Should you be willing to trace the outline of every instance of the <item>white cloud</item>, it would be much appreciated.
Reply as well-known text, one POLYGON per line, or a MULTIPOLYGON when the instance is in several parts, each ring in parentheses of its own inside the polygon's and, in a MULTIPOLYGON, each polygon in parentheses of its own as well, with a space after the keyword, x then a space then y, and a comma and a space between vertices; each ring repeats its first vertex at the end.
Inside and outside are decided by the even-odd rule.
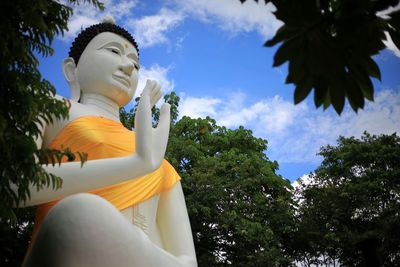
POLYGON ((365 130, 372 134, 390 134, 394 132, 400 133, 400 92, 389 90, 384 90, 377 93, 375 102, 368 102, 363 110, 356 114, 348 108, 339 116, 331 109, 324 112, 311 107, 305 112, 296 118, 297 123, 287 127, 282 135, 275 135, 270 132, 263 136, 269 140, 270 153, 271 157, 278 160, 278 162, 293 162, 316 163, 320 160, 314 155, 319 152, 319 148, 328 144, 335 144, 337 139, 340 135, 348 137, 353 136, 360 137, 365 130))
POLYGON ((157 14, 149 16, 145 16, 139 19, 130 19, 126 24, 126 26, 133 29, 134 34, 135 38, 141 47, 149 47, 157 44, 164 43, 168 42, 168 38, 166 37, 166 33, 172 29, 177 26, 183 21, 184 17, 182 13, 173 11, 165 8, 162 8, 157 14))
POLYGON ((148 79, 156 80, 157 81, 161 84, 163 93, 165 94, 171 92, 174 88, 175 85, 173 81, 169 79, 168 74, 170 67, 162 67, 157 64, 155 64, 148 68, 142 66, 139 71, 139 75, 138 88, 136 92, 135 97, 140 95, 145 86, 148 79))
POLYGON ((68 23, 68 30, 65 34, 63 38, 65 40, 69 40, 73 38, 83 29, 91 25, 98 23, 100 20, 100 14, 94 7, 90 6, 87 4, 81 4, 83 5, 75 6, 73 15, 70 19, 68 23))
POLYGON ((255 134, 262 135, 266 132, 277 134, 281 134, 285 129, 294 123, 294 119, 301 113, 305 106, 304 105, 294 106, 293 104, 283 100, 278 96, 268 99, 264 99, 253 104, 248 107, 242 107, 241 110, 237 110, 235 114, 227 112, 228 116, 221 120, 228 126, 237 126, 242 124, 246 125, 253 124, 254 128, 255 134))
POLYGON ((254 135, 268 140, 268 154, 270 158, 282 163, 288 162, 295 163, 317 163, 321 160, 316 155, 320 148, 329 144, 336 144, 336 140, 340 135, 348 137, 352 136, 360 137, 364 131, 374 134, 391 134, 395 132, 400 133, 400 92, 391 90, 382 90, 376 94, 375 102, 367 102, 365 108, 356 114, 347 107, 340 117, 331 109, 324 111, 317 109, 312 105, 305 103, 296 106, 290 101, 286 101, 277 96, 265 99, 246 105, 245 94, 239 93, 229 96, 228 100, 216 98, 206 98, 182 97, 180 114, 195 117, 204 117, 208 115, 215 119, 218 124, 233 128, 242 125, 252 130, 254 135))
MULTIPOLYGON (((64 35, 63 39, 68 41, 75 37, 80 30, 101 21, 106 14, 112 15, 120 25, 132 30, 133 34, 141 47, 144 48, 160 44, 164 44, 169 42, 168 33, 181 24, 189 17, 207 23, 213 23, 223 30, 233 34, 243 32, 256 31, 265 38, 272 36, 282 23, 276 19, 271 12, 276 8, 271 4, 266 5, 261 0, 259 4, 254 1, 247 1, 241 5, 240 1, 224 0, 215 1, 211 0, 196 1, 192 0, 184 1, 176 0, 158 10, 156 14, 139 17, 135 16, 133 11, 139 1, 121 0, 104 0, 105 11, 101 12, 89 4, 85 3, 73 6, 74 12, 68 23, 69 31, 64 35)), ((183 37, 178 37, 177 47, 179 42, 183 37)))
POLYGON ((180 36, 176 39, 175 44, 177 49, 181 49, 183 46, 183 44, 185 40, 189 35, 189 33, 184 34, 186 35, 180 36))
MULTIPOLYGON (((396 56, 400 57, 400 50, 396 47, 387 31, 386 33, 385 31, 386 39, 388 39, 384 41, 384 43, 390 51, 391 50, 396 56)), ((378 14, 376 15, 385 19, 389 19, 390 18, 390 14, 396 11, 400 10, 400 4, 399 2, 396 6, 392 7, 392 6, 386 10, 376 13, 378 14)))
POLYGON ((303 175, 299 178, 293 182, 291 183, 293 184, 291 184, 294 189, 296 189, 300 187, 300 183, 304 185, 307 185, 311 183, 311 179, 309 174, 305 174, 303 175))
MULTIPOLYGON (((125 27, 132 30, 136 39, 142 48, 150 47, 157 44, 168 43, 168 33, 183 22, 187 18, 197 19, 206 23, 213 23, 223 30, 235 34, 242 32, 256 31, 264 38, 270 38, 282 24, 272 13, 276 8, 270 3, 265 6, 264 1, 255 2, 250 0, 242 4, 238 1, 226 0, 205 0, 201 1, 193 0, 173 0, 169 8, 163 7, 154 15, 150 15, 139 18, 135 17, 133 10, 137 5, 138 0, 104 0, 105 12, 100 12, 90 4, 86 3, 78 5, 73 5, 74 13, 68 24, 69 31, 65 33, 64 40, 69 40, 77 35, 80 30, 101 21, 105 14, 110 14, 125 27)), ((397 56, 400 56, 400 52, 387 34, 388 39, 385 43, 388 49, 392 50, 397 56)), ((379 13, 379 16, 386 18, 394 11, 400 9, 399 5, 379 13)), ((176 46, 179 46, 184 37, 178 37, 176 46)))
POLYGON ((188 97, 182 96, 180 115, 192 116, 194 114, 199 117, 212 116, 222 125, 233 128, 243 125, 247 126, 251 125, 256 134, 261 135, 266 131, 279 134, 290 125, 294 123, 294 118, 306 108, 304 104, 296 106, 286 101, 283 101, 281 97, 277 96, 270 99, 264 99, 247 106, 245 105, 246 95, 241 92, 237 92, 228 96, 228 100, 224 100, 208 97, 200 98, 188 97), (260 125, 256 125, 257 121, 260 125))
POLYGON ((136 8, 138 1, 136 0, 124 0, 120 1, 114 0, 102 0, 105 6, 105 13, 108 14, 112 15, 116 20, 121 20, 124 18, 134 15, 133 10, 135 6, 136 8))
POLYGON ((392 13, 396 11, 400 10, 400 3, 399 3, 395 6, 391 6, 386 10, 384 10, 379 12, 378 11, 376 15, 383 18, 389 18, 391 13, 392 13))
MULTIPOLYGON (((293 188, 293 199, 300 204, 302 204, 304 200, 302 194, 302 189, 301 191, 302 186, 306 186, 311 184, 314 185, 315 185, 315 181, 313 181, 309 174, 305 174, 293 182, 291 184, 293 188)), ((301 266, 303 265, 298 265, 301 266)))
POLYGON ((282 23, 276 19, 274 15, 270 12, 275 10, 275 7, 271 4, 265 5, 263 0, 258 3, 254 1, 247 1, 242 5, 240 1, 224 0, 214 1, 216 0, 205 0, 201 1, 193 0, 179 1, 181 0, 175 0, 177 8, 190 15, 189 17, 199 19, 204 22, 211 22, 216 23, 221 28, 232 33, 247 32, 254 30, 258 32, 264 37, 268 37, 272 36, 282 23))
POLYGON ((393 52, 396 56, 400 57, 400 51, 396 46, 390 36, 386 31, 385 33, 387 40, 384 41, 385 44, 387 48, 393 52))
POLYGON ((193 97, 186 97, 182 99, 182 100, 179 106, 179 116, 188 116, 194 118, 200 118, 198 117, 204 118, 209 116, 214 118, 217 114, 218 105, 221 103, 221 99, 206 97, 199 98, 193 97))
POLYGON ((107 13, 114 17, 117 21, 122 20, 127 17, 131 15, 133 8, 137 5, 137 1, 129 0, 103 0, 103 5, 104 3, 105 8, 104 12, 101 12, 96 8, 92 5, 88 3, 82 3, 78 5, 72 5, 73 10, 73 14, 68 23, 68 30, 63 38, 65 40, 69 40, 73 38, 83 29, 89 26, 100 22, 107 13))

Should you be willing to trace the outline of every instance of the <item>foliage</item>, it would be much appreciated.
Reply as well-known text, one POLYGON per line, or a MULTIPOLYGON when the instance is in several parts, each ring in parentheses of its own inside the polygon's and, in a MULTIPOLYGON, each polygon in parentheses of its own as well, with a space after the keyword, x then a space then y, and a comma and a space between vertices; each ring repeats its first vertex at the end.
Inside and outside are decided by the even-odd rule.
POLYGON ((236 130, 228 130, 217 125, 211 118, 201 119, 192 119, 184 116, 173 128, 167 157, 178 170, 182 177, 199 262, 200 266, 214 266, 230 264, 234 266, 287 266, 290 262, 290 258, 286 257, 282 248, 289 237, 291 232, 292 220, 290 209, 290 183, 276 175, 277 163, 269 160, 265 155, 266 141, 253 137, 251 131, 241 127, 236 130))
MULTIPOLYGON (((241 127, 235 130, 230 130, 217 125, 215 121, 209 117, 205 119, 195 119, 184 117, 172 124, 166 157, 177 170, 181 176, 194 239, 199 266, 288 266, 291 262, 291 258, 285 255, 284 247, 290 238, 293 227, 291 208, 291 202, 290 183, 279 176, 275 173, 278 164, 269 160, 264 153, 267 147, 265 140, 254 137, 251 131, 241 127)), ((165 97, 166 102, 170 103, 172 108, 172 118, 176 119, 178 115, 177 110, 179 102, 179 97, 172 93, 165 97)), ((124 124, 130 128, 132 124, 124 124)))
MULTIPOLYGON (((41 166, 42 162, 54 164, 66 155, 72 161, 75 155, 66 148, 61 151, 37 148, 35 140, 41 138, 43 125, 53 120, 67 117, 68 109, 64 102, 56 99, 54 87, 47 81, 41 78, 38 68, 38 61, 37 56, 50 56, 53 52, 51 44, 55 36, 62 34, 67 30, 67 22, 73 10, 57 1, 42 0, 32 1, 16 0, 12 1, 0 1, 0 31, 2 35, 0 65, 0 147, 1 155, 0 170, 0 266, 20 266, 30 238, 33 221, 33 209, 12 209, 30 196, 29 187, 32 183, 38 190, 44 186, 52 186, 57 189, 61 184, 61 179, 51 174, 46 173, 41 166)), ((87 2, 101 9, 103 5, 97 0, 69 0, 68 4, 78 4, 82 2, 87 2)), ((83 162, 84 155, 78 154, 83 162)))
MULTIPOLYGON (((72 15, 72 9, 56 1, 41 0, 28 3, 22 0, 0 2, 0 29, 2 33, 0 70, 2 74, 0 78, 0 148, 2 155, 0 166, 0 218, 10 218, 16 220, 11 208, 30 197, 29 186, 32 184, 38 188, 52 185, 57 189, 61 184, 61 179, 51 174, 46 173, 38 162, 37 158, 55 160, 57 156, 72 155, 67 151, 42 151, 38 149, 35 142, 41 135, 43 124, 53 120, 67 117, 68 109, 64 102, 54 98, 55 89, 49 82, 41 78, 38 68, 37 55, 47 56, 52 54, 51 41, 59 34, 63 34, 67 27, 68 18, 72 15)), ((102 4, 95 0, 86 1, 102 9, 102 4)), ((79 1, 69 1, 69 3, 79 3, 79 1)))
MULTIPOLYGON (((124 107, 120 108, 119 117, 120 115, 120 121, 123 123, 126 128, 131 129, 135 128, 135 124, 134 120, 140 97, 136 97, 135 100, 134 107, 128 111, 126 111, 124 107)), ((178 107, 180 98, 177 96, 175 92, 171 92, 170 94, 164 96, 164 100, 165 102, 170 104, 171 108, 171 123, 175 123, 178 117, 178 107)), ((155 105, 152 109, 153 127, 156 127, 157 124, 159 119, 160 114, 160 110, 155 105)))
POLYGON ((298 194, 300 201, 300 207, 298 211, 299 225, 296 241, 294 245, 297 249, 298 260, 306 257, 316 260, 322 255, 326 255, 331 259, 339 260, 345 266, 400 266, 400 207, 400 137, 395 134, 375 136, 364 133, 361 139, 339 137, 337 146, 327 146, 321 149, 320 155, 324 157, 322 164, 311 176, 311 183, 302 185, 298 194))
POLYGON ((5 267, 12 267, 21 266, 28 247, 31 239, 31 234, 33 229, 35 213, 35 208, 32 207, 28 208, 20 208, 14 209, 16 216, 16 221, 11 222, 10 220, 6 221, 0 220, 0 249, 0 266, 5 267))
MULTIPOLYGON (((373 101, 374 90, 371 78, 381 79, 380 69, 372 57, 377 54, 386 47, 382 41, 387 39, 384 32, 388 32, 395 45, 400 49, 400 9, 383 18, 377 14, 399 4, 400 0, 354 0, 350 1, 342 0, 265 0, 265 3, 272 3, 276 6, 275 16, 284 23, 272 39, 266 42, 264 46, 273 46, 281 42, 281 44, 274 57, 274 66, 279 66, 288 61, 288 75, 285 82, 295 84, 294 100, 296 104, 304 100, 314 88, 314 102, 317 107, 322 105, 325 109, 332 104, 337 113, 342 113, 346 97, 354 111, 364 107, 364 98, 373 101)), ((239 0, 243 3, 247 0, 239 0)))

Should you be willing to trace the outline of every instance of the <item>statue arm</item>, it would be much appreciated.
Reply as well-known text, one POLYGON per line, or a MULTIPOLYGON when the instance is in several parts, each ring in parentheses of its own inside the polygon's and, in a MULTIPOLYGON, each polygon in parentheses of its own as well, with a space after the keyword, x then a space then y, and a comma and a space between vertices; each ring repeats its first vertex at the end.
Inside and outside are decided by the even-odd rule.
POLYGON ((86 162, 82 168, 80 162, 63 163, 59 166, 44 166, 45 171, 53 174, 63 179, 63 183, 61 188, 57 190, 47 187, 41 189, 37 191, 36 187, 32 185, 30 189, 31 193, 31 198, 25 202, 25 206, 31 206, 40 204, 65 197, 73 194, 85 192, 123 182, 133 178, 140 177, 156 169, 135 154, 134 155, 127 157, 93 160, 86 162))
POLYGON ((178 181, 176 185, 170 190, 161 194, 157 215, 157 222, 163 242, 165 250, 174 255, 183 266, 188 267, 196 267, 197 264, 191 229, 185 202, 184 196, 180 182, 178 181))
MULTIPOLYGON (((159 125, 155 128, 152 127, 151 106, 160 98, 160 87, 157 82, 149 81, 143 91, 141 99, 138 108, 136 119, 136 153, 127 157, 111 158, 86 161, 82 168, 80 162, 63 163, 55 166, 49 165, 43 167, 46 171, 62 178, 63 182, 62 187, 57 190, 47 187, 41 189, 37 191, 35 186, 30 186, 31 198, 25 202, 24 206, 32 206, 58 199, 77 193, 87 192, 96 189, 120 183, 135 178, 140 177, 157 169, 161 164, 164 157, 168 139, 170 120, 170 115, 169 104, 164 104, 161 109, 159 125)), ((41 144, 40 139, 36 143, 41 144)))

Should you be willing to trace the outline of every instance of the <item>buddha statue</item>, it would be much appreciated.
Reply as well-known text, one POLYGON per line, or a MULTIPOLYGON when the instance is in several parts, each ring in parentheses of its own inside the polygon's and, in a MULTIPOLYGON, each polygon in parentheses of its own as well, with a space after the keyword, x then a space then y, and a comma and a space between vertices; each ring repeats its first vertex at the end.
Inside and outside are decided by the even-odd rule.
POLYGON ((72 45, 69 55, 62 63, 63 72, 71 90, 68 119, 55 119, 52 124, 44 125, 42 138, 36 142, 39 147, 48 148, 70 147, 72 151, 88 152, 88 160, 82 165, 80 161, 44 166, 45 170, 62 178, 63 182, 61 189, 44 188, 38 191, 32 185, 30 198, 25 206, 39 205, 32 242, 22 266, 63 267, 91 266, 102 267, 137 267, 158 266, 189 267, 197 265, 191 230, 179 176, 173 168, 164 158, 170 126, 170 106, 165 103, 161 108, 159 124, 156 128, 152 127, 151 109, 162 96, 160 83, 149 79, 142 92, 135 119, 135 132, 124 128, 119 119, 119 108, 127 104, 133 97, 138 83, 139 58, 137 44, 128 32, 115 24, 111 17, 82 31, 72 45))

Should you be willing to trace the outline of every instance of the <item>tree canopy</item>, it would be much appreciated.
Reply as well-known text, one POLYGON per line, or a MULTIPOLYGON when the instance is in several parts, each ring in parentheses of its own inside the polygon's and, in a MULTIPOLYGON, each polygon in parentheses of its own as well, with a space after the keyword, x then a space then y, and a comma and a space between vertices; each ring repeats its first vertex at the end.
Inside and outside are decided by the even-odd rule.
MULTIPOLYGON (((304 100, 314 88, 314 102, 317 107, 323 106, 325 110, 331 104, 339 115, 343 111, 346 98, 354 111, 364 107, 365 99, 373 101, 374 97, 374 88, 370 78, 381 79, 380 70, 373 57, 386 47, 383 41, 387 39, 385 33, 389 34, 396 47, 400 49, 400 9, 385 16, 378 14, 399 4, 400 0, 354 0, 350 1, 344 0, 265 0, 265 4, 272 3, 276 8, 275 17, 284 23, 276 33, 274 37, 264 44, 269 47, 281 44, 275 54, 273 66, 279 66, 288 61, 288 74, 285 82, 295 86, 294 100, 296 104, 304 100)), ((239 0, 243 3, 247 0, 239 0)))
POLYGON ((295 247, 297 247, 299 261, 307 258, 311 262, 321 261, 321 255, 325 256, 325 260, 338 261, 344 266, 400 266, 400 199, 400 138, 397 134, 376 136, 365 133, 360 139, 339 137, 337 146, 327 146, 322 148, 320 154, 324 159, 319 168, 311 175, 309 184, 303 184, 297 193, 299 202, 298 216, 299 224, 295 247))

